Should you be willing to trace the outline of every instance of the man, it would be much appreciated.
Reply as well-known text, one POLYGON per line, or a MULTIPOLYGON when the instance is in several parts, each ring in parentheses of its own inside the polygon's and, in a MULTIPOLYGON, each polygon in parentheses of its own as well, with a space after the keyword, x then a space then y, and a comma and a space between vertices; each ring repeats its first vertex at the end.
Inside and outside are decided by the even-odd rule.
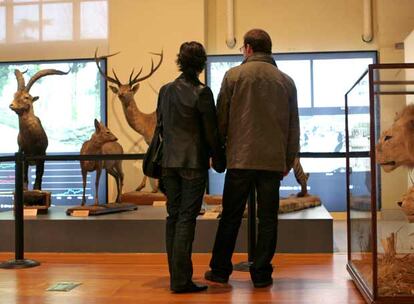
POLYGON ((280 181, 291 168, 299 149, 299 124, 296 89, 294 82, 290 77, 279 70, 271 55, 272 42, 270 36, 262 29, 252 29, 245 34, 242 49, 245 58, 242 64, 227 71, 224 77, 218 99, 217 111, 220 136, 226 146, 227 168, 223 196, 223 210, 218 229, 210 263, 211 270, 205 273, 205 279, 226 284, 232 271, 231 259, 249 192, 256 189, 258 206, 257 215, 259 220, 258 229, 258 237, 253 264, 250 268, 251 278, 255 287, 265 287, 271 285, 273 268, 271 262, 276 249, 280 181))

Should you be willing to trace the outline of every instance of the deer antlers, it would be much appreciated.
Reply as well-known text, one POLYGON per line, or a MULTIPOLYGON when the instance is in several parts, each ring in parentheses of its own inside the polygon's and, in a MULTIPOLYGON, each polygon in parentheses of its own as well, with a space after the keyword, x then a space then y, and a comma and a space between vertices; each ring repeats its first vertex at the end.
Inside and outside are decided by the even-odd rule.
MULTIPOLYGON (((139 72, 134 76, 134 68, 132 71, 129 77, 129 86, 133 86, 133 85, 146 79, 152 76, 155 72, 160 66, 163 60, 163 51, 160 52, 162 53, 149 53, 155 55, 160 56, 160 60, 154 69, 154 62, 152 58, 151 61, 151 71, 146 75, 139 78, 140 75, 142 71, 142 66, 139 72)), ((100 67, 99 63, 99 59, 104 59, 118 54, 121 52, 118 52, 113 54, 97 57, 98 47, 95 51, 95 61, 97 66, 100 73, 106 80, 115 84, 119 86, 123 85, 122 84, 116 74, 114 69, 112 69, 115 78, 108 76, 104 73, 100 67)))

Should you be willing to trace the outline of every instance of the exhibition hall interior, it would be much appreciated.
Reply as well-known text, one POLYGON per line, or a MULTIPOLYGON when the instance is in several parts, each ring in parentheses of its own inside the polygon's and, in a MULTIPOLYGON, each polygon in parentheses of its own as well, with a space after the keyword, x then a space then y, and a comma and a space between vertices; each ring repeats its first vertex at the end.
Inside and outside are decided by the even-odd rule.
POLYGON ((0 303, 245 303, 414 303, 414 118, 414 0, 96 0, 0 0, 0 248, 0 303), (253 186, 250 191, 239 230, 232 260, 233 270, 227 282, 212 282, 207 277, 218 225, 223 211, 222 199, 226 175, 209 168, 201 208, 197 216, 192 251, 192 280, 209 288, 200 292, 173 292, 166 246, 167 198, 157 178, 143 175, 143 163, 157 126, 156 110, 160 89, 178 77, 177 57, 182 43, 196 40, 204 46, 208 58, 199 80, 210 88, 216 105, 223 80, 228 70, 241 65, 246 56, 245 33, 252 29, 264 29, 272 39, 271 55, 279 70, 290 76, 296 85, 300 135, 300 149, 293 166, 280 183, 276 254, 272 258, 273 282, 260 289, 251 279, 260 228, 257 202, 259 198, 253 186))

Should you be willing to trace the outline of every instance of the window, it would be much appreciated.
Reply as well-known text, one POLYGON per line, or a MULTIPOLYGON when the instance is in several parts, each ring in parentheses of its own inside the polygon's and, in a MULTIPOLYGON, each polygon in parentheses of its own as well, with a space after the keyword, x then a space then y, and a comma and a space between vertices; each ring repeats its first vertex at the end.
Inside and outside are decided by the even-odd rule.
POLYGON ((281 60, 277 62, 279 69, 286 73, 293 78, 297 87, 298 106, 302 108, 308 108, 312 106, 311 93, 311 60, 281 60))
MULTIPOLYGON (((342 211, 346 210, 345 158, 341 153, 345 152, 345 130, 344 95, 367 68, 369 64, 376 62, 376 52, 362 52, 303 53, 289 54, 275 54, 274 57, 280 70, 292 77, 297 87, 301 134, 300 142, 301 152, 326 153, 333 157, 315 158, 300 158, 304 171, 310 173, 308 184, 310 193, 320 196, 323 203, 329 211, 342 211)), ((369 96, 367 79, 364 79, 353 92, 353 97, 349 99, 352 110, 349 120, 350 125, 351 149, 355 151, 369 151, 369 135, 366 131, 369 124, 369 96)), ((225 73, 229 68, 240 64, 243 59, 241 55, 208 56, 206 73, 207 83, 211 88, 216 98, 220 89, 222 79, 225 73)), ((299 192, 300 188, 292 171, 283 181, 281 187, 281 197, 299 192)), ((209 175, 209 192, 215 194, 222 194, 224 175, 211 171, 209 175)), ((359 169, 353 174, 363 181, 368 176, 369 163, 364 159, 355 165, 359 169)), ((368 188, 359 191, 369 191, 368 188)))
POLYGON ((107 3, 100 1, 84 1, 81 5, 81 39, 106 39, 108 30, 107 29, 107 3))
POLYGON ((73 36, 73 7, 71 3, 52 3, 50 4, 45 4, 43 8, 43 15, 44 19, 43 24, 43 32, 42 30, 44 40, 71 40, 73 36))
POLYGON ((0 0, 0 43, 32 43, 38 41, 67 41, 85 39, 107 39, 108 33, 108 5, 107 0, 4 0, 0 0))
MULTIPOLYGON (((367 68, 368 64, 372 63, 372 58, 346 58, 344 59, 319 59, 313 61, 314 79, 314 85, 315 91, 314 93, 315 107, 339 107, 344 106, 344 94, 354 83, 358 78, 367 68), (331 77, 339 72, 341 73, 339 82, 337 77, 331 77)), ((368 106, 368 103, 360 105, 368 106)))
POLYGON ((5 41, 6 33, 6 20, 5 15, 6 17, 5 11, 5 7, 3 6, 1 6, 1 1, 0 4, 0 43, 4 42, 5 41))

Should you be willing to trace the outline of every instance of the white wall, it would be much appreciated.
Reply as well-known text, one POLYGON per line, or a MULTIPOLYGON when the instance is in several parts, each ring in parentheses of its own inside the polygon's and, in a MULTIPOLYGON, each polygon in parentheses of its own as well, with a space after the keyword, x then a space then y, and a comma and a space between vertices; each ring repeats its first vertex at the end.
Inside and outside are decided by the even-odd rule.
MULTIPOLYGON (((110 53, 121 51, 119 55, 109 59, 108 71, 114 69, 122 82, 127 82, 133 67, 137 72, 142 65, 144 74, 150 70, 152 56, 157 63, 158 58, 148 53, 164 51, 164 60, 158 71, 150 78, 142 82, 135 98, 138 108, 147 114, 156 110, 157 95, 150 86, 157 90, 164 84, 178 77, 178 70, 175 63, 177 53, 182 42, 194 40, 204 43, 204 0, 198 0, 133 0, 110 0, 110 10, 109 44, 110 53)), ((147 146, 141 136, 128 126, 120 102, 110 89, 108 91, 108 123, 111 130, 119 137, 119 141, 123 146, 125 153, 145 153, 147 146)), ((124 161, 124 170, 126 174, 124 188, 124 192, 133 191, 142 179, 142 161, 124 161)), ((114 183, 110 181, 110 189, 114 198, 114 183)), ((151 189, 147 185, 147 190, 151 189)))

